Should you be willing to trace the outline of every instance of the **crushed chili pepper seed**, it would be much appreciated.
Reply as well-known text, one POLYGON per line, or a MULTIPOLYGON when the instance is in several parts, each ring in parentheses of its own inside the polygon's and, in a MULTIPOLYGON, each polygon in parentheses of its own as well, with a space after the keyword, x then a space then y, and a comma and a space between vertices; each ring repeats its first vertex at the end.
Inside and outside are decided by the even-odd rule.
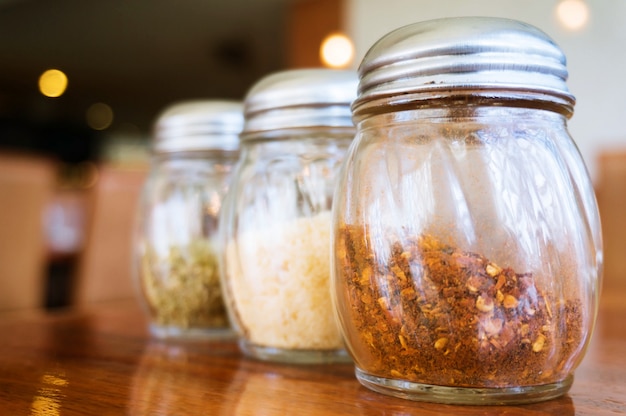
POLYGON ((539 289, 532 273, 519 273, 508 267, 503 267, 477 253, 467 252, 443 243, 430 235, 391 239, 387 249, 374 251, 373 242, 365 227, 346 226, 339 228, 337 235, 337 273, 346 290, 345 296, 349 312, 348 321, 354 333, 347 331, 348 342, 358 351, 366 351, 355 359, 360 369, 373 375, 436 385, 480 387, 500 387, 545 384, 562 380, 570 373, 573 358, 581 349, 583 334, 583 309, 580 300, 558 300, 539 289), (382 259, 381 252, 389 253, 388 257, 382 259))

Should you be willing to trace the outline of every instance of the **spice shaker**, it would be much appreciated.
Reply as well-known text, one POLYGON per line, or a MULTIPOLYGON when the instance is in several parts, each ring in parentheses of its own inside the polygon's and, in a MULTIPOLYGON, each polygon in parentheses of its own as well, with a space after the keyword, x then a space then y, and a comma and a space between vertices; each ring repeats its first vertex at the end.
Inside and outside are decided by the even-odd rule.
POLYGON ((332 285, 333 300, 348 349, 355 362, 357 380, 372 390, 408 399, 458 404, 499 404, 543 401, 566 393, 594 328, 602 266, 601 222, 587 169, 566 126, 576 102, 566 85, 568 73, 563 52, 543 31, 519 21, 495 18, 466 17, 441 19, 413 24, 392 31, 372 46, 360 64, 358 95, 352 107, 357 132, 339 178, 333 206, 332 285))
POLYGON ((158 338, 217 338, 233 336, 222 299, 216 244, 221 206, 234 166, 238 159, 239 135, 243 126, 243 107, 241 102, 226 100, 211 100, 207 99, 175 103, 164 109, 155 122, 151 165, 141 195, 136 222, 134 268, 139 295, 149 315, 151 333, 158 338))
POLYGON ((350 105, 356 96, 357 76, 355 71, 323 69, 298 69, 277 72, 262 78, 248 92, 244 101, 244 127, 241 137, 241 156, 225 201, 221 219, 222 273, 225 300, 232 324, 238 335, 240 348, 246 356, 268 361, 292 363, 325 363, 349 360, 335 318, 330 296, 330 212, 335 181, 341 163, 355 132, 351 117, 350 105))

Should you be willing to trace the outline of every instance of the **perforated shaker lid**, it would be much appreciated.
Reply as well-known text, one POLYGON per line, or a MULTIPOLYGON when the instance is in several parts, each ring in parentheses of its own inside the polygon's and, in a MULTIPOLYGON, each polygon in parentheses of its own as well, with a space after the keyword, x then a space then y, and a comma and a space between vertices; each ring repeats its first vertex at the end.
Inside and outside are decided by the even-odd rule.
POLYGON ((571 114, 575 101, 566 84, 568 74, 565 55, 550 37, 536 27, 515 20, 487 17, 461 17, 440 19, 416 23, 396 29, 384 36, 370 48, 360 65, 358 95, 353 107, 356 113, 368 107, 368 103, 387 97, 390 104, 450 96, 454 94, 480 95, 489 98, 538 100, 557 104, 571 114))
POLYGON ((318 69, 301 69, 287 70, 271 74, 258 81, 249 91, 244 101, 244 110, 245 120, 244 133, 251 133, 283 129, 319 126, 336 127, 353 127, 350 107, 356 97, 358 80, 357 71, 316 68, 318 69))
POLYGON ((211 150, 237 150, 239 146, 239 135, 242 130, 244 122, 243 117, 243 104, 237 101, 225 100, 195 100, 176 103, 166 108, 157 118, 154 128, 154 152, 159 153, 211 150))

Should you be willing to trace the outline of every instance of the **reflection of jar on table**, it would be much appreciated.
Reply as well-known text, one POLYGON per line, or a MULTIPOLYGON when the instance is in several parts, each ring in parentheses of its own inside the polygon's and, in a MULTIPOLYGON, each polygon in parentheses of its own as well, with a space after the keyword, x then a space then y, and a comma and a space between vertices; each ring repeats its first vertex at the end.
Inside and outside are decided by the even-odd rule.
POLYGON ((151 332, 158 337, 220 337, 232 334, 223 303, 215 245, 219 212, 238 153, 238 136, 244 122, 241 103, 226 101, 208 100, 176 104, 165 110, 157 119, 153 159, 149 175, 144 187, 137 218, 135 268, 141 298, 149 314, 151 332))
MULTIPOLYGON (((146 344, 133 376, 128 407, 128 415, 147 416, 163 414, 205 414, 207 407, 207 394, 217 397, 229 397, 228 386, 233 383, 232 376, 238 371, 236 366, 225 371, 223 368, 205 364, 213 358, 210 353, 220 354, 220 359, 224 359, 225 353, 230 353, 231 349, 225 349, 225 344, 218 341, 196 342, 171 342, 159 340, 152 340, 146 344)), ((233 359, 234 364, 238 361, 233 359)))
POLYGON ((566 121, 573 113, 574 100, 566 86, 567 71, 562 53, 543 32, 522 23, 503 19, 462 18, 424 22, 398 29, 377 42, 366 55, 360 67, 359 96, 352 107, 358 131, 334 198, 333 292, 347 346, 356 363, 357 379, 372 390, 412 399, 454 403, 493 404, 544 400, 564 394, 571 386, 573 371, 581 360, 595 321, 602 254, 599 217, 592 187, 581 157, 567 131, 566 121))
POLYGON ((334 317, 329 291, 330 210, 336 174, 354 134, 354 127, 351 120, 350 105, 356 94, 356 76, 355 72, 323 69, 285 71, 268 76, 256 84, 247 95, 244 105, 245 120, 240 161, 223 208, 222 222, 224 286, 228 309, 239 336, 242 349, 247 355, 265 360, 307 363, 348 359, 334 317))

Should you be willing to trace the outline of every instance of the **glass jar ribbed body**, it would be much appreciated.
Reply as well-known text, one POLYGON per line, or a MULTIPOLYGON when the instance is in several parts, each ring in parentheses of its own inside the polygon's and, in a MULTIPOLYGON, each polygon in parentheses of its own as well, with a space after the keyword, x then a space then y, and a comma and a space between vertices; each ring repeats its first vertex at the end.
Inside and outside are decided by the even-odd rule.
POLYGON ((154 335, 161 338, 178 337, 193 337, 212 338, 232 335, 221 293, 217 253, 217 237, 219 212, 238 153, 234 151, 195 151, 155 155, 142 194, 137 218, 135 267, 139 292, 150 318, 150 329, 154 335))
POLYGON ((555 111, 556 107, 527 101, 503 101, 453 97, 429 104, 381 108, 358 116, 356 138, 347 156, 334 199, 332 243, 332 292, 348 350, 355 361, 358 381, 373 390, 410 399, 465 404, 505 404, 544 400, 564 394, 572 384, 572 375, 583 356, 595 323, 602 262, 600 223, 592 185, 582 159, 566 128, 566 112, 555 111))
POLYGON ((313 127, 244 136, 240 161, 224 206, 222 218, 222 241, 224 249, 222 259, 225 296, 233 325, 239 335, 241 348, 246 355, 263 360, 296 363, 319 363, 349 360, 333 312, 329 288, 330 213, 335 182, 339 168, 354 134, 354 128, 313 127))

